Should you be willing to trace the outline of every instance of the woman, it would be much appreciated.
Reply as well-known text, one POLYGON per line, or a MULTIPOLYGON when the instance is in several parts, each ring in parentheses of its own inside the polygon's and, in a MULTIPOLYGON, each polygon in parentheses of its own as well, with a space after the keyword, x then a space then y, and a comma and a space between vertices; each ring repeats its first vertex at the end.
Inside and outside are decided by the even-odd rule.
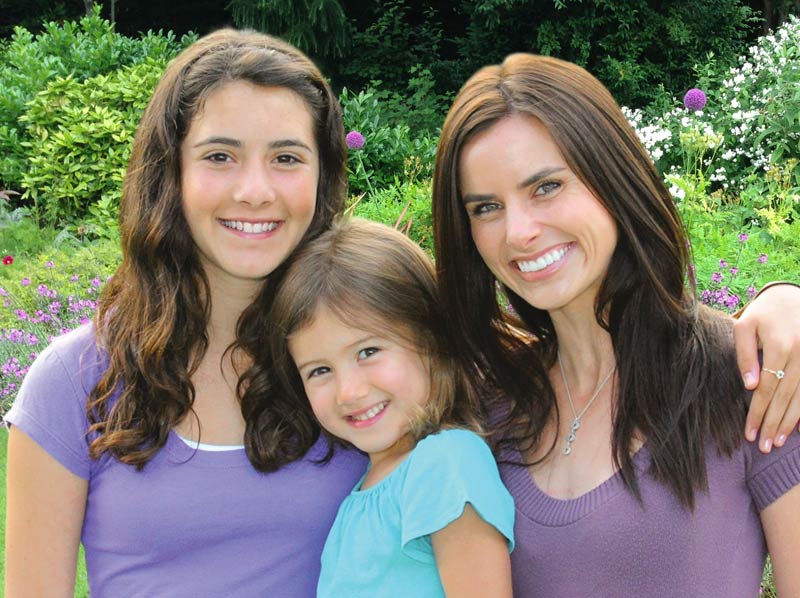
MULTIPOLYGON (((741 438, 747 400, 737 369, 729 318, 697 304, 693 281, 685 282, 690 257, 683 225, 658 172, 606 88, 581 68, 555 59, 519 54, 477 72, 460 91, 444 123, 434 176, 434 210, 437 262, 444 299, 453 308, 453 326, 462 333, 465 359, 478 365, 474 378, 489 388, 488 410, 495 418, 498 443, 504 450, 503 475, 517 505, 516 549, 512 556, 515 596, 595 596, 756 595, 767 545, 771 554, 778 590, 783 595, 800 595, 800 436, 791 433, 782 449, 766 456, 741 438), (513 309, 513 318, 498 297, 496 281, 513 309)), ((773 363, 765 350, 764 372, 794 388, 786 362, 773 363)))
POLYGON ((79 541, 84 543, 91 596, 313 596, 318 577, 320 552, 338 505, 362 474, 367 461, 356 452, 338 451, 322 466, 329 449, 310 413, 292 411, 283 400, 247 377, 257 330, 283 266, 296 247, 328 227, 345 196, 345 145, 339 105, 318 69, 295 48, 265 35, 227 30, 211 34, 192 45, 167 68, 145 112, 136 135, 121 207, 122 264, 105 288, 96 322, 54 341, 35 363, 9 415, 6 597, 72 595, 79 541))

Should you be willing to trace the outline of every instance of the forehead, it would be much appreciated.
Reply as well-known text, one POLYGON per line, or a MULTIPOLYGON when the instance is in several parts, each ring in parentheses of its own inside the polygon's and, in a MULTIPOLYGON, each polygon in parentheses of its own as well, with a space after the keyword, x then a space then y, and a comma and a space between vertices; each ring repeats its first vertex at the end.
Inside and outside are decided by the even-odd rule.
POLYGON ((212 88, 201 101, 190 123, 188 134, 201 132, 205 129, 222 126, 237 126, 249 129, 253 132, 262 130, 262 126, 288 131, 304 132, 310 135, 313 131, 313 114, 305 99, 299 94, 286 87, 256 85, 246 80, 233 80, 212 88))
POLYGON ((460 187, 471 191, 478 187, 490 187, 501 179, 509 176, 526 178, 535 170, 543 166, 564 166, 565 161, 557 144, 546 126, 537 118, 524 114, 512 114, 501 119, 476 134, 463 146, 458 163, 458 176, 460 187))

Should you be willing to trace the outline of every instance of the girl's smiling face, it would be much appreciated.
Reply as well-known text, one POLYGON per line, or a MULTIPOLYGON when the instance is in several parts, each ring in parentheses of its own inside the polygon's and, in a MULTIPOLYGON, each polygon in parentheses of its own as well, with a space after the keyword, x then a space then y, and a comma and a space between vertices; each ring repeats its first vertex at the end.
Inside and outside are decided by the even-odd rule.
POLYGON ((379 460, 408 451, 409 421, 419 409, 427 403, 431 392, 430 369, 426 359, 391 332, 393 325, 386 322, 387 333, 380 333, 355 327, 343 321, 326 306, 318 306, 310 323, 292 333, 288 340, 289 352, 297 367, 313 412, 322 426, 331 434, 350 443, 370 455, 374 467, 379 460))
POLYGON ((578 304, 587 305, 593 309, 594 299, 607 270, 617 242, 617 228, 610 214, 568 166, 551 135, 541 122, 531 116, 516 114, 504 118, 478 134, 465 145, 459 160, 460 193, 469 216, 472 237, 482 258, 496 277, 535 308, 551 311, 578 304))
POLYGON ((244 81, 232 81, 221 86, 209 95, 193 120, 181 147, 181 187, 184 213, 207 275, 211 281, 223 281, 228 284, 236 280, 244 280, 255 285, 283 262, 299 243, 309 226, 314 214, 319 173, 319 154, 314 133, 312 116, 302 97, 287 88, 258 86, 244 81))

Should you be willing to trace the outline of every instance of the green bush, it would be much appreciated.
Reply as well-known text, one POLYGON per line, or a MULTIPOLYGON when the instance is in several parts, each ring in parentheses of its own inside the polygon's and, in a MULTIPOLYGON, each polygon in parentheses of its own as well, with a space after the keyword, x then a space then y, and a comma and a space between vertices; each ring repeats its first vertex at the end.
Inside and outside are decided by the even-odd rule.
MULTIPOLYGON (((340 94, 346 131, 359 131, 365 138, 364 148, 350 151, 349 168, 350 193, 358 194, 393 185, 408 178, 427 177, 431 176, 436 148, 437 138, 424 130, 415 134, 407 123, 412 121, 401 121, 391 124, 381 99, 381 92, 371 87, 354 95, 346 87, 340 94)), ((398 105, 389 103, 389 107, 392 111, 398 105)))
POLYGON ((777 199, 788 213, 794 210, 794 217, 799 217, 800 183, 800 18, 791 18, 773 34, 760 38, 745 56, 740 57, 736 66, 718 71, 714 65, 700 69, 697 84, 707 95, 708 103, 701 112, 689 112, 675 98, 671 111, 655 114, 639 111, 629 111, 629 117, 662 172, 682 177, 702 175, 709 191, 721 189, 728 201, 735 201, 738 195, 747 194, 777 199), (686 154, 694 154, 695 164, 687 173, 686 154))
POLYGON ((431 212, 431 180, 398 183, 382 189, 369 196, 368 200, 362 197, 352 199, 347 210, 357 216, 384 223, 402 231, 413 240, 422 246, 429 255, 433 256, 433 230, 431 212))
POLYGON ((121 193, 121 187, 135 129, 152 92, 166 65, 164 61, 149 60, 144 63, 119 69, 106 75, 99 75, 80 81, 70 76, 53 80, 29 103, 26 114, 19 119, 28 139, 21 143, 28 157, 28 166, 21 179, 25 199, 30 200, 35 216, 47 224, 74 223, 88 218, 88 223, 99 236, 109 236, 107 222, 96 208, 97 217, 93 222, 89 207, 103 200, 113 222, 121 193))
POLYGON ((148 32, 137 38, 130 38, 116 33, 112 24, 100 17, 100 8, 97 4, 93 15, 84 17, 78 21, 54 22, 44 23, 42 33, 35 35, 20 26, 16 28, 10 41, 0 46, 0 174, 3 187, 20 189, 22 178, 28 167, 27 148, 21 144, 29 139, 18 121, 27 110, 27 104, 56 78, 70 78, 78 82, 103 74, 107 74, 126 66, 150 62, 162 63, 168 60, 194 39, 196 35, 188 35, 178 40, 172 33, 148 32))

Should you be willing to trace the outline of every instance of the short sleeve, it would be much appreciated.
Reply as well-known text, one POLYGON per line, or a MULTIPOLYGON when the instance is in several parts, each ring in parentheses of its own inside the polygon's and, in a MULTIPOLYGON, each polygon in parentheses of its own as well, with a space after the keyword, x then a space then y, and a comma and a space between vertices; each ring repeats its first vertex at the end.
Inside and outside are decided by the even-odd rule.
POLYGON ((410 456, 408 468, 400 495, 401 527, 401 544, 405 555, 423 562, 434 563, 430 535, 444 528, 461 516, 466 505, 470 505, 482 519, 497 529, 508 541, 509 551, 513 550, 514 506, 512 497, 501 481, 497 465, 487 443, 475 433, 465 430, 445 430, 420 441, 410 456))
POLYGON ((749 451, 747 473, 747 484, 757 509, 761 511, 794 487, 800 484, 800 433, 794 432, 787 439, 783 447, 775 448, 768 454, 764 454, 759 451, 756 443, 746 443, 745 450, 749 451))
POLYGON ((86 399, 96 379, 94 373, 97 369, 99 358, 94 346, 93 335, 89 326, 85 326, 56 339, 37 357, 25 377, 12 407, 4 418, 6 422, 20 429, 67 469, 81 478, 90 479, 92 461, 89 457, 87 435, 88 423, 85 411, 86 399))

